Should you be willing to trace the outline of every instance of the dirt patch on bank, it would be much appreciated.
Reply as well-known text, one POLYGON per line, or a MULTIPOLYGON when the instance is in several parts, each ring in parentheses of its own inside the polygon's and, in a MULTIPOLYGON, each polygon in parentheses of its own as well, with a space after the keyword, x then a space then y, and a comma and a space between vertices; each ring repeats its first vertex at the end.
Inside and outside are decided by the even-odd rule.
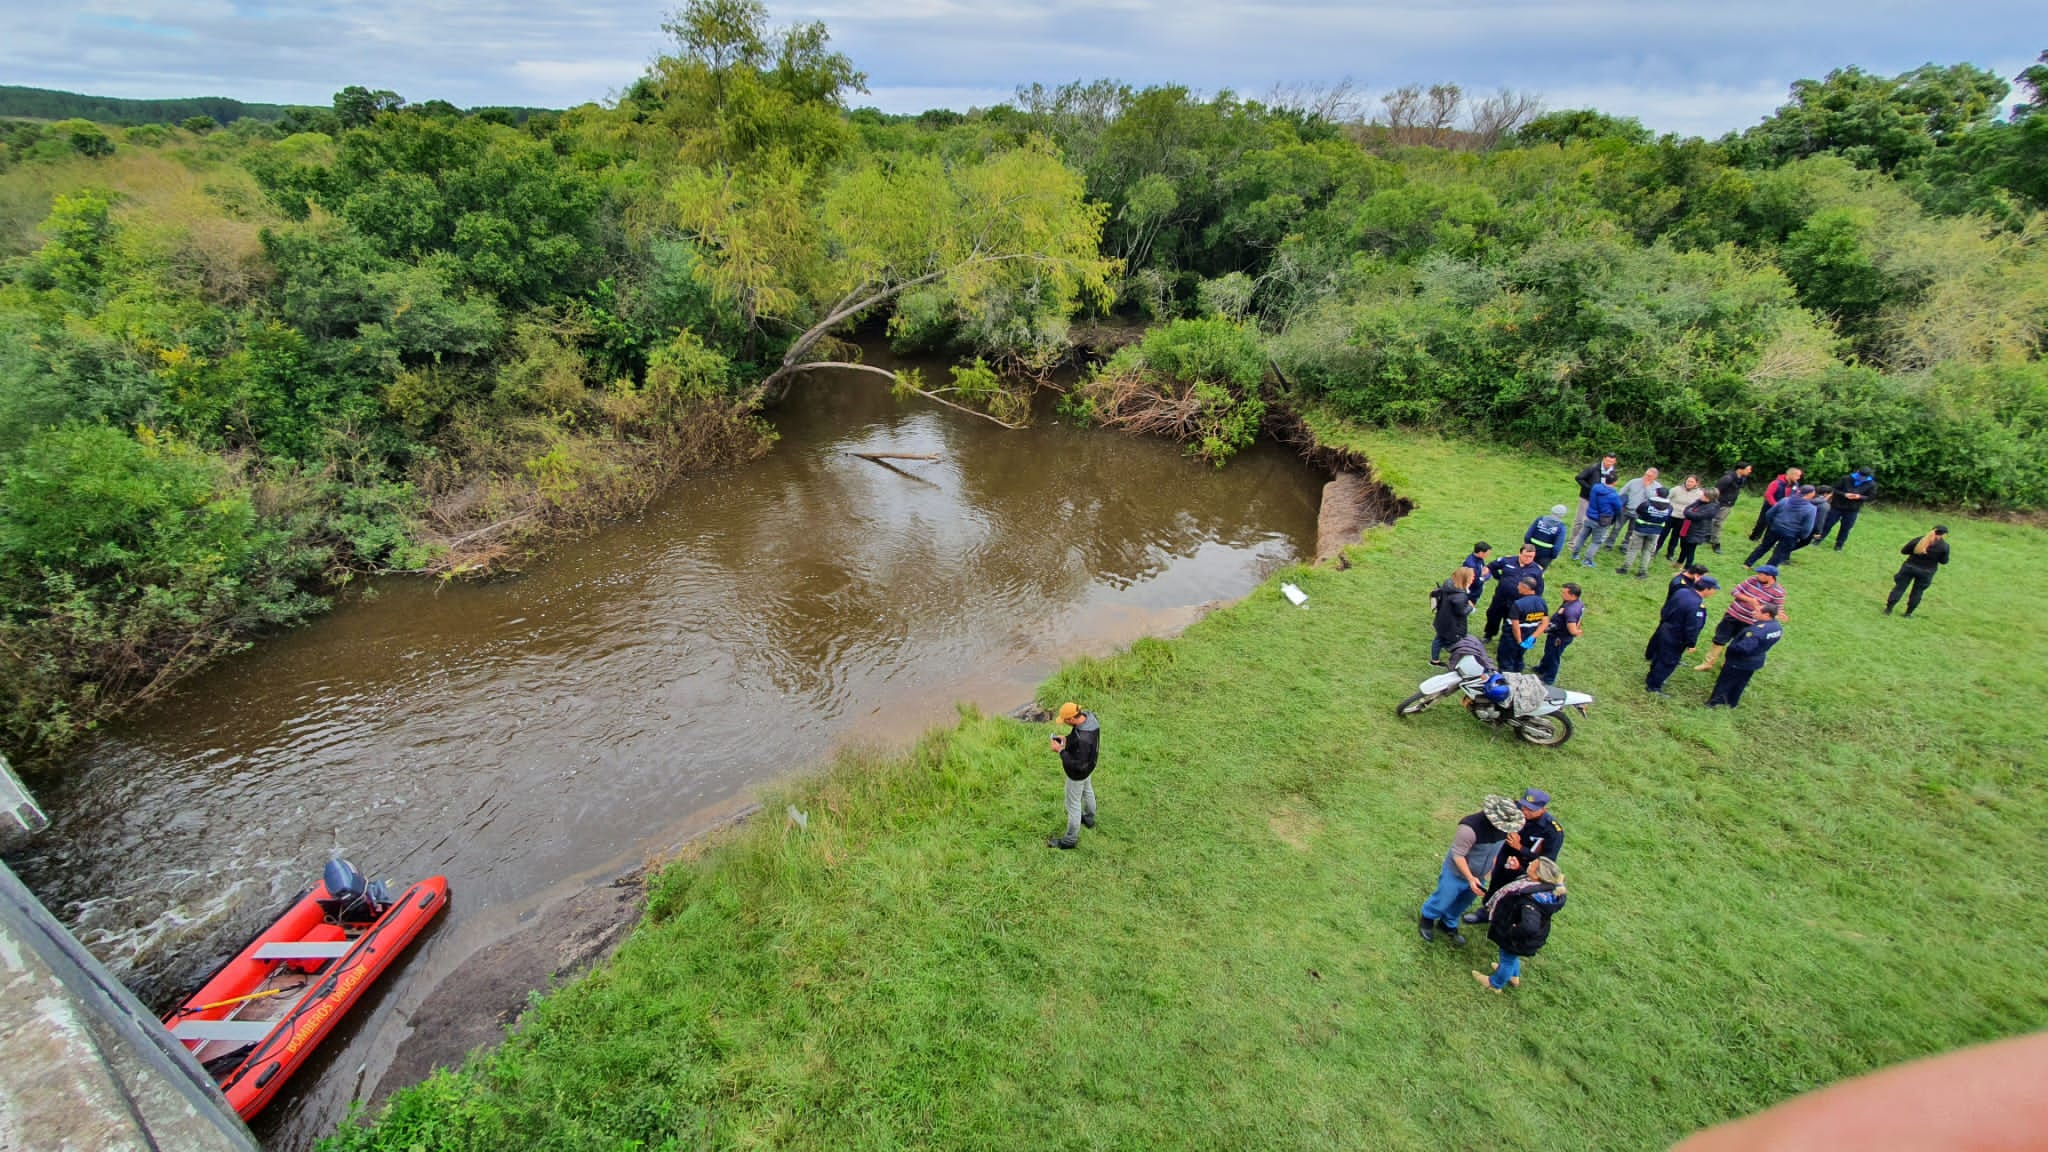
POLYGON ((410 1022, 411 1031, 377 1085, 377 1102, 396 1089, 423 1081, 437 1068, 458 1066, 470 1051, 497 1043, 528 1005, 531 995, 582 973, 611 952, 638 919, 644 887, 645 871, 637 870, 607 885, 585 889, 538 909, 516 934, 481 949, 431 992, 410 1022))
POLYGON ((1268 407, 1268 432, 1294 449, 1313 466, 1329 470, 1332 478, 1324 487, 1318 518, 1317 563, 1335 562, 1340 569, 1346 566, 1342 550, 1358 541, 1366 528, 1389 523, 1411 512, 1414 504, 1375 477, 1370 460, 1355 451, 1322 445, 1297 414, 1275 403, 1268 407))
POLYGON ((1316 562, 1320 564, 1335 560, 1341 561, 1344 547, 1357 543, 1365 529, 1380 521, 1375 512, 1375 495, 1371 481, 1365 474, 1357 472, 1339 472, 1324 486, 1318 516, 1316 562))

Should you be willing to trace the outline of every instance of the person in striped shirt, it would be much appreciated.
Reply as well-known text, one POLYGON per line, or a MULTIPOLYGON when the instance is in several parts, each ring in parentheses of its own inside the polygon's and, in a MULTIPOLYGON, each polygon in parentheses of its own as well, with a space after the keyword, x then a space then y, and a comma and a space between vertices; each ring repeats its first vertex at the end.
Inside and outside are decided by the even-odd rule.
POLYGON ((1717 626, 1708 652, 1702 664, 1695 666, 1695 671, 1711 670, 1728 645, 1747 627, 1761 620, 1760 609, 1767 604, 1775 608, 1778 620, 1784 618, 1785 591, 1778 579, 1778 570, 1773 565, 1765 564, 1755 569, 1750 577, 1737 586, 1726 613, 1717 626))

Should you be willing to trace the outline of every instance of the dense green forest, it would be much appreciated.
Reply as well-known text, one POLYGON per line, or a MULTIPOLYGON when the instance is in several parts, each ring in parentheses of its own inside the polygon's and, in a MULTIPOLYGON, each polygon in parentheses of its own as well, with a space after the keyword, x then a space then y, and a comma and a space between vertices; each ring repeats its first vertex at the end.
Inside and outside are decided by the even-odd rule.
POLYGON ((865 80, 817 23, 777 29, 754 0, 696 0, 666 25, 674 46, 609 107, 471 110, 349 87, 327 109, 118 127, 81 118, 0 125, 0 739, 11 751, 49 750, 265 628, 299 621, 357 575, 398 570, 450 575, 506 562, 540 538, 636 507, 676 474, 766 450, 763 403, 805 365, 852 354, 845 337, 866 322, 905 348, 953 349, 976 364, 947 381, 905 381, 1000 414, 1072 353, 1075 322, 1105 317, 1154 327, 1071 390, 1068 409, 1114 425, 1175 435, 1220 462, 1296 395, 1366 421, 1470 431, 1572 454, 1602 451, 1706 470, 1739 457, 1830 472, 1871 464, 1898 498, 2025 509, 2048 505, 2048 267, 2041 211, 2048 206, 2048 58, 2009 84, 1969 64, 1880 77, 1849 69, 1795 85, 1788 104, 1756 127, 1718 141, 1653 135, 1633 120, 1466 97, 1451 85, 1391 92, 1370 120, 1309 96, 1265 102, 1104 81, 1025 89, 1007 106, 900 118, 851 107, 865 80))
POLYGON ((58 90, 0 84, 0 117, 52 120, 84 119, 112 125, 173 124, 201 116, 223 125, 245 118, 266 121, 278 121, 288 112, 287 106, 246 102, 224 97, 201 97, 170 99, 131 99, 85 95, 58 90))
MULTIPOLYGON (((247 119, 269 123, 284 122, 287 130, 327 130, 329 118, 354 103, 383 99, 395 108, 397 98, 387 91, 372 92, 356 86, 344 91, 334 109, 245 102, 225 97, 202 97, 167 99, 131 99, 85 95, 43 88, 0 85, 0 120, 13 119, 48 121, 83 120, 111 126, 178 125, 201 132, 247 119)), ((471 108, 469 114, 485 114, 519 123, 545 110, 527 107, 471 108)))

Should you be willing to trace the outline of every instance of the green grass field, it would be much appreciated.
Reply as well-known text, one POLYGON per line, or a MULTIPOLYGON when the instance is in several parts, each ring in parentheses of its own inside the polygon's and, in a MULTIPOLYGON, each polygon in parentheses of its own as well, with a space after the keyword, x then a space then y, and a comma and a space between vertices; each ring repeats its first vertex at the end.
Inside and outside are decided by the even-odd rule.
MULTIPOLYGON (((1737 713, 1703 710, 1709 676, 1681 670, 1666 701, 1642 694, 1640 654, 1665 584, 1570 569, 1587 587, 1587 636, 1568 652, 1562 683, 1600 698, 1568 746, 1537 750, 1444 708, 1404 721, 1391 710, 1430 670, 1427 592, 1479 537, 1511 544, 1533 516, 1571 495, 1575 464, 1319 421, 1323 437, 1362 449, 1417 507, 1399 524, 1370 532, 1348 571, 1291 569, 1181 638, 1064 669, 1041 699, 1079 698, 1103 716, 1102 826, 1071 853, 1043 846, 1059 825, 1060 775, 1043 727, 973 716, 886 763, 850 760, 797 790, 808 833, 766 819, 658 881, 647 919, 606 967, 545 999, 502 1049, 397 1097, 375 1127, 345 1129, 329 1146, 348 1149, 943 1148, 1650 1148, 1827 1082, 1901 1060, 2048 1025, 2037 886, 2048 865, 2041 833, 2048 633, 2028 579, 2048 567, 2048 532, 1951 516, 1955 556, 1913 621, 1880 615, 1900 543, 1928 520, 1876 506, 1845 554, 1807 553, 1788 571, 1787 637, 1737 713), (1555 793, 1571 901, 1517 992, 1483 993, 1467 975, 1492 949, 1421 945, 1413 925, 1455 821, 1487 794, 1535 785, 1555 793), (1311 594, 1304 610, 1279 597, 1283 577, 1311 594)), ((1746 530, 1754 495, 1729 523, 1746 530)))

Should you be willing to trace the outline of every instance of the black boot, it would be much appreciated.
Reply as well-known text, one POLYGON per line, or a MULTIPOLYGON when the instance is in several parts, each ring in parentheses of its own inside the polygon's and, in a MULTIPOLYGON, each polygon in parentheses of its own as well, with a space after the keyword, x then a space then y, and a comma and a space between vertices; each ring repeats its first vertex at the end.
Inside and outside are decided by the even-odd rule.
POLYGON ((1096 814, 1090 813, 1082 816, 1081 823, 1084 828, 1092 829, 1096 827, 1096 814))
POLYGON ((1486 915, 1483 911, 1473 911, 1466 914, 1462 919, 1463 923, 1469 925, 1485 924, 1489 921, 1486 915))
POLYGON ((1418 933, 1423 943, 1431 943, 1435 941, 1434 924, 1431 917, 1424 915, 1419 918, 1418 933))
POLYGON ((1463 948, 1467 942, 1466 938, 1460 929, 1455 925, 1445 925, 1444 930, 1449 933, 1448 941, 1452 946, 1463 948))
POLYGON ((1052 837, 1047 840, 1048 847, 1070 850, 1077 847, 1077 839, 1062 837, 1052 837))

